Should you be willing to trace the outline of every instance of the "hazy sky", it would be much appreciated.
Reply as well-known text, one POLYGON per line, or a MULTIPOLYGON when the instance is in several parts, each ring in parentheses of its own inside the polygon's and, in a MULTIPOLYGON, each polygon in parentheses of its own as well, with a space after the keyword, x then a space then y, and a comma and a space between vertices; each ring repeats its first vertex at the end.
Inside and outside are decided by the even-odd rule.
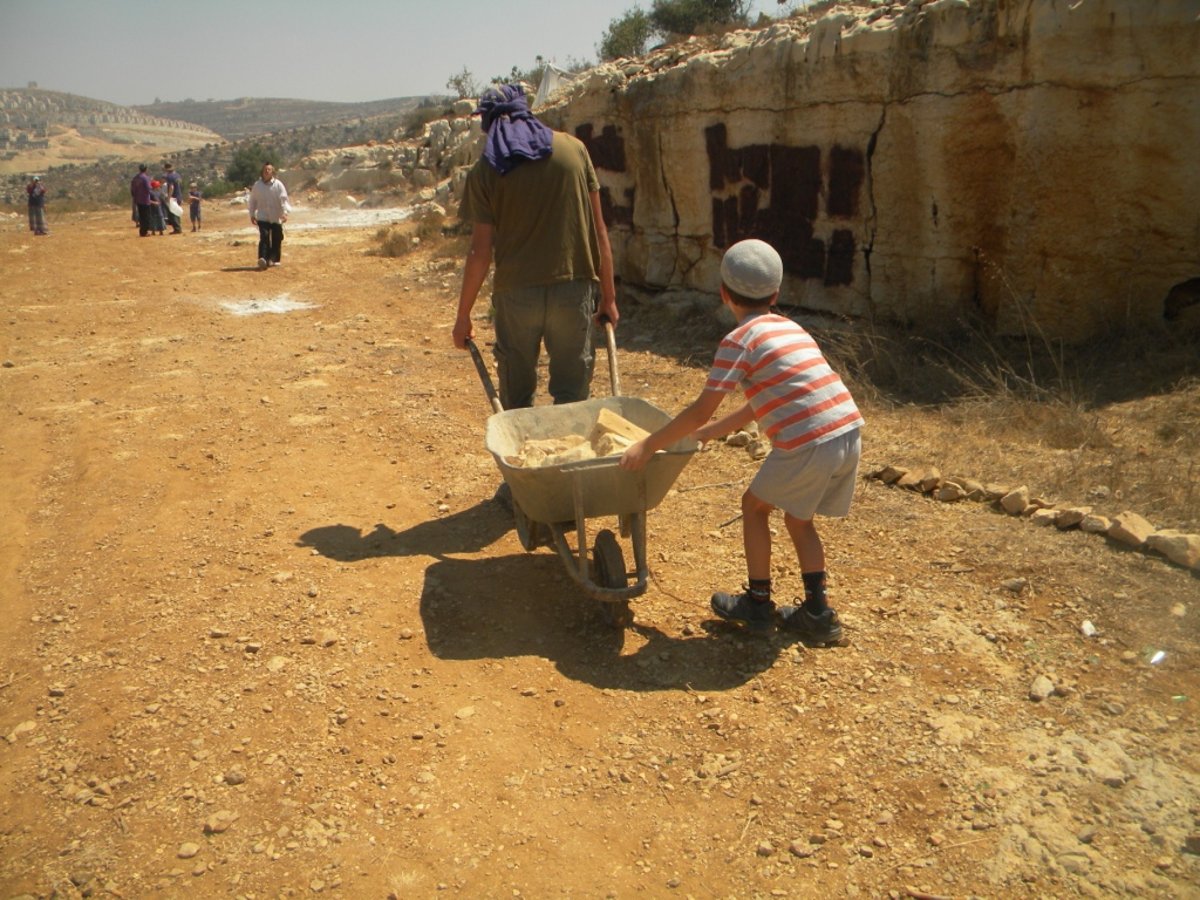
MULTIPOLYGON (((32 81, 43 89, 63 91, 127 106, 182 99, 230 99, 246 96, 353 102, 447 92, 446 80, 466 67, 481 83, 517 67, 531 69, 538 54, 564 67, 573 60, 595 61, 595 48, 611 21, 636 6, 650 10, 651 0, 189 0, 0 0, 0 88, 22 88, 32 81)), ((752 0, 751 14, 778 15, 787 8, 772 0, 752 0)))

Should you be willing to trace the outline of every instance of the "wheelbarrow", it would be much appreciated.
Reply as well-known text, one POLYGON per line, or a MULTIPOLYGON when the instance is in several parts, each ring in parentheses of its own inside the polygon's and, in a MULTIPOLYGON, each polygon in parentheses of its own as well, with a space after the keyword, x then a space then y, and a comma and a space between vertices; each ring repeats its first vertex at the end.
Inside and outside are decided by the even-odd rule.
POLYGON ((646 514, 659 505, 697 448, 697 442, 686 438, 655 454, 646 467, 637 473, 620 468, 619 455, 541 467, 514 466, 506 460, 519 454, 526 440, 590 434, 604 408, 651 433, 671 420, 669 414, 643 399, 621 396, 613 325, 605 322, 612 396, 558 405, 504 411, 487 367, 475 343, 468 339, 467 346, 494 412, 486 423, 486 444, 510 490, 516 531, 522 547, 530 553, 542 546, 553 546, 571 575, 589 597, 599 601, 606 621, 622 628, 632 623, 631 601, 647 589, 646 514), (616 516, 619 533, 631 543, 634 567, 630 572, 617 534, 609 528, 599 529, 589 558, 587 519, 616 516), (568 540, 568 532, 575 531, 575 548, 568 540))

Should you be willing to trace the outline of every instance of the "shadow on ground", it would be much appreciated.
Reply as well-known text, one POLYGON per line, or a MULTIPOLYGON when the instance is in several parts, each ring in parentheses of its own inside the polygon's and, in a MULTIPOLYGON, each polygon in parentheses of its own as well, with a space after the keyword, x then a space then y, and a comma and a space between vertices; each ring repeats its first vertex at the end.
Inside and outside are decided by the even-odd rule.
POLYGON ((761 637, 719 624, 694 637, 673 637, 638 620, 638 600, 632 600, 634 624, 625 631, 605 622, 600 603, 584 595, 553 550, 476 559, 458 558, 457 554, 477 554, 511 530, 511 516, 491 499, 451 515, 420 523, 400 532, 380 523, 369 531, 342 524, 314 528, 302 534, 296 542, 340 563, 389 556, 429 556, 437 560, 426 569, 419 611, 430 650, 440 659, 467 660, 536 656, 550 660, 565 677, 602 688, 644 691, 690 689, 714 691, 741 685, 772 666, 787 642, 775 636, 761 637), (633 653, 623 653, 627 635, 636 635, 646 641, 633 653))
POLYGON ((424 556, 443 558, 448 554, 477 553, 490 545, 512 529, 511 516, 496 502, 488 500, 447 516, 425 521, 402 531, 397 531, 382 522, 366 533, 354 526, 342 524, 323 526, 304 532, 297 541, 298 546, 315 548, 322 556, 342 562, 352 562, 370 558, 424 556))
POLYGON ((722 626, 695 637, 674 637, 638 620, 638 600, 632 601, 634 624, 626 631, 605 623, 599 602, 587 597, 569 576, 558 556, 545 548, 535 553, 474 560, 445 558, 427 568, 419 610, 430 649, 438 658, 464 660, 501 658, 532 655, 548 659, 566 677, 601 688, 643 691, 690 689, 712 691, 739 686, 772 666, 785 644, 776 638, 750 635, 722 626), (622 653, 627 635, 636 634, 646 641, 633 653, 622 653))

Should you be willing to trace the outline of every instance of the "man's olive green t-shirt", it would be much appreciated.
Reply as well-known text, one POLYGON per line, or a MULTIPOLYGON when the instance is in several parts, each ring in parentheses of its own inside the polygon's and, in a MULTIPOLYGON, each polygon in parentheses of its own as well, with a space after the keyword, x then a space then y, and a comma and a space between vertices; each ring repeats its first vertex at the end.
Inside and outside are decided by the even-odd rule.
POLYGON ((589 193, 599 190, 599 183, 586 148, 577 138, 561 132, 553 132, 551 156, 541 160, 523 162, 503 177, 482 157, 468 174, 460 210, 461 220, 494 226, 494 292, 575 280, 598 280, 600 253, 589 193))

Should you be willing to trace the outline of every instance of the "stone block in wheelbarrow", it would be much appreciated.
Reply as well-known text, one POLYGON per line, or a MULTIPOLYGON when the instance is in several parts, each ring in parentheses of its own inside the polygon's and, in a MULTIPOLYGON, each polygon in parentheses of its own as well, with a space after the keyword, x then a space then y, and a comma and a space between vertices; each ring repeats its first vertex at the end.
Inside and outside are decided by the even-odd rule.
POLYGON ((547 524, 572 522, 576 520, 575 485, 578 481, 582 497, 582 513, 585 518, 627 515, 655 508, 661 502, 697 448, 697 442, 686 437, 656 454, 642 472, 632 472, 619 468, 619 455, 580 462, 530 468, 509 465, 505 457, 517 457, 526 441, 592 433, 605 409, 615 413, 649 433, 671 420, 671 415, 643 399, 630 397, 607 397, 560 405, 510 410, 494 414, 487 420, 486 443, 511 491, 515 502, 530 520, 547 524))

